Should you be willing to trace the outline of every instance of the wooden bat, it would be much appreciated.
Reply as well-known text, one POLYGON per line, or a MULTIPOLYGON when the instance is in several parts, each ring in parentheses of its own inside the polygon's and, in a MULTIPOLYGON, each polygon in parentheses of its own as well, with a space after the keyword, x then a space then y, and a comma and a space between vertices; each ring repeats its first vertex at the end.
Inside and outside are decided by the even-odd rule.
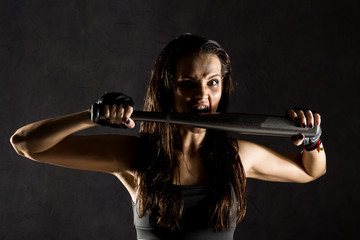
POLYGON ((242 134, 258 135, 275 136, 288 137, 302 133, 307 137, 314 137, 320 129, 319 127, 307 128, 297 127, 294 122, 285 117, 279 116, 271 116, 250 114, 234 113, 199 113, 195 114, 189 113, 168 113, 154 112, 134 111, 131 117, 133 120, 154 122, 175 124, 192 126, 195 127, 219 130, 235 132, 242 134))

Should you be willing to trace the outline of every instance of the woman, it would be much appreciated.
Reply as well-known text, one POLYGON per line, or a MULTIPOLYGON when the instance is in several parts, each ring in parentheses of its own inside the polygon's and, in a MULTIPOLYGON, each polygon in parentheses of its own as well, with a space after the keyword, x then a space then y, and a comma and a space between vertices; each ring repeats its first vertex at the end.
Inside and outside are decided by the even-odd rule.
MULTIPOLYGON (((302 134, 292 137, 294 144, 305 148, 301 153, 295 154, 278 153, 258 144, 242 140, 227 138, 226 133, 186 126, 156 123, 142 123, 139 137, 115 135, 77 136, 72 134, 85 129, 100 125, 133 128, 135 124, 131 117, 133 106, 131 98, 119 93, 107 93, 90 108, 99 107, 106 120, 94 122, 90 121, 88 111, 46 120, 30 124, 21 128, 12 136, 11 141, 17 153, 33 160, 71 168, 106 172, 114 175, 124 184, 133 201, 134 219, 138 239, 232 239, 236 224, 244 217, 246 209, 246 177, 270 181, 295 182, 309 182, 323 175, 326 170, 326 158, 320 139, 320 134, 312 139, 306 138, 302 134)), ((216 42, 186 33, 170 42, 161 52, 156 62, 148 89, 144 107, 144 111, 173 112, 225 112, 229 102, 231 83, 231 68, 229 56, 216 42)), ((320 115, 309 110, 290 109, 287 115, 302 127, 320 126, 320 115)))

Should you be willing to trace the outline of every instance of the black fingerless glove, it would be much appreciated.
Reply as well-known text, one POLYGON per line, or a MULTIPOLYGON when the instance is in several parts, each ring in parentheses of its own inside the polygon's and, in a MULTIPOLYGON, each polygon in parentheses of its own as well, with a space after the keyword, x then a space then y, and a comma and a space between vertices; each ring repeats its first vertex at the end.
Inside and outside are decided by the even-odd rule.
MULTIPOLYGON (((306 151, 311 151, 317 149, 318 149, 319 152, 321 141, 321 137, 322 131, 320 126, 317 126, 317 131, 315 136, 313 137, 305 137, 301 145, 306 151)), ((293 110, 296 111, 300 110, 304 112, 304 114, 307 109, 308 111, 308 108, 294 107, 293 110)), ((299 120, 297 120, 296 124, 299 128, 300 126, 299 120)), ((286 114, 289 119, 291 120, 291 118, 286 114)), ((313 111, 311 112, 315 113, 317 112, 313 111)))
POLYGON ((115 128, 125 128, 127 127, 123 124, 112 124, 107 120, 104 117, 104 109, 105 105, 107 105, 111 106, 115 104, 116 105, 121 105, 121 104, 125 106, 130 105, 128 106, 135 107, 135 103, 132 98, 121 93, 113 92, 109 92, 111 93, 106 93, 100 98, 90 107, 89 112, 89 116, 92 122, 96 123, 102 126, 107 126, 115 128))
POLYGON ((317 131, 315 136, 313 137, 305 137, 303 142, 301 146, 307 151, 311 151, 317 149, 319 150, 321 142, 321 137, 322 131, 320 126, 317 126, 317 131))

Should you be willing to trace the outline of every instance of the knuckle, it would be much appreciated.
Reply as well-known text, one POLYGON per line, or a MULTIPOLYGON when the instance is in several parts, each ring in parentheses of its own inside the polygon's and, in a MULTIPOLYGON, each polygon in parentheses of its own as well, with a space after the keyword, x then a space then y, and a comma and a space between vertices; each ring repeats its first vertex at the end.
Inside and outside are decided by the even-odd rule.
POLYGON ((304 116, 304 112, 301 110, 297 110, 296 113, 300 116, 304 116))
POLYGON ((129 105, 127 105, 126 108, 128 111, 133 111, 133 107, 129 105))

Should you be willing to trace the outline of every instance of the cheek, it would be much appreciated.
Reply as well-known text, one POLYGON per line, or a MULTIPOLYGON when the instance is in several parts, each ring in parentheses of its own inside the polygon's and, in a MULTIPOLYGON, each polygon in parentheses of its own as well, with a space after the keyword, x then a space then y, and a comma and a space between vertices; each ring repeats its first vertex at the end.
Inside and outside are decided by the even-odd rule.
POLYGON ((178 88, 174 90, 174 108, 176 112, 181 111, 184 107, 186 104, 188 97, 186 97, 186 94, 178 88))
POLYGON ((219 104, 221 99, 222 93, 222 89, 220 88, 215 91, 211 91, 210 97, 211 99, 212 111, 217 111, 218 107, 219 104))
POLYGON ((175 95, 180 98, 184 98, 191 97, 194 91, 194 90, 190 88, 178 87, 175 90, 175 95))
POLYGON ((215 92, 213 96, 215 99, 219 101, 221 97, 222 93, 221 89, 220 91, 215 92))
POLYGON ((184 102, 189 101, 194 93, 193 92, 191 89, 187 89, 177 88, 176 90, 175 88, 174 95, 174 100, 178 102, 184 102))
POLYGON ((212 91, 211 97, 213 102, 217 104, 219 103, 222 95, 222 89, 220 88, 215 91, 212 91))

